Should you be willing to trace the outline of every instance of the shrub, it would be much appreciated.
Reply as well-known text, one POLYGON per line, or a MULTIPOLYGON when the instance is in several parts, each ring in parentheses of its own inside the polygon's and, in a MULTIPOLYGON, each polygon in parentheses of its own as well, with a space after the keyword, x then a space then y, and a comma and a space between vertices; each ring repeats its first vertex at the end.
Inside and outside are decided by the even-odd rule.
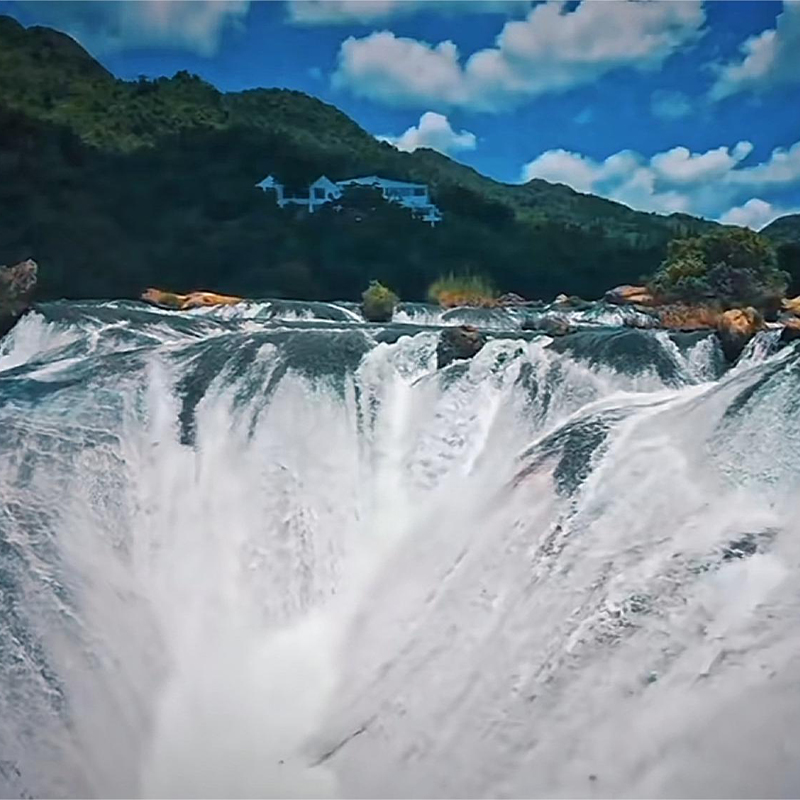
POLYGON ((373 280, 362 294, 362 313, 366 320, 374 322, 386 322, 392 319, 394 309, 399 301, 397 295, 378 281, 373 280))
POLYGON ((784 294, 790 277, 778 268, 775 251, 770 241, 748 229, 730 228, 699 236, 675 240, 669 244, 667 257, 647 285, 650 290, 662 299, 694 302, 717 301, 727 306, 742 305, 770 306, 784 294))
POLYGON ((489 307, 497 304, 497 292, 489 280, 479 275, 456 275, 452 273, 437 280, 428 288, 428 298, 431 303, 436 303, 443 307, 470 306, 489 307))

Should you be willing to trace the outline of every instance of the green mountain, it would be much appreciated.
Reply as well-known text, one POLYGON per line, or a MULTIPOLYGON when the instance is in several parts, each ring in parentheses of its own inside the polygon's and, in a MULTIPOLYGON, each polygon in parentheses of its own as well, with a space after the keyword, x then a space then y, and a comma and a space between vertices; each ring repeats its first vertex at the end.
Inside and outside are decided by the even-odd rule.
POLYGON ((792 281, 787 292, 791 295, 800 295, 800 214, 791 214, 780 217, 761 229, 760 233, 771 240, 776 248, 779 266, 791 275, 792 281))
POLYGON ((777 245, 787 243, 800 244, 800 214, 790 214, 778 218, 760 230, 760 233, 768 237, 777 245))
POLYGON ((149 282, 181 290, 202 286, 225 291, 317 297, 355 297, 372 277, 392 285, 405 298, 424 298, 426 286, 442 272, 470 272, 487 274, 500 289, 546 298, 560 291, 598 297, 610 284, 636 280, 658 267, 670 238, 716 225, 685 215, 658 216, 538 179, 523 185, 504 185, 429 149, 407 154, 375 139, 336 108, 299 92, 272 88, 225 94, 187 72, 155 80, 119 81, 69 37, 44 27, 24 28, 11 18, 0 16, 0 202, 11 211, 0 219, 0 263, 30 256, 42 262, 43 290, 47 296, 115 296, 136 294, 149 282), (327 208, 311 217, 297 210, 283 210, 253 185, 270 172, 290 186, 302 186, 324 173, 334 180, 366 173, 427 183, 446 220, 434 230, 411 218, 405 210, 382 203, 338 214, 327 208))

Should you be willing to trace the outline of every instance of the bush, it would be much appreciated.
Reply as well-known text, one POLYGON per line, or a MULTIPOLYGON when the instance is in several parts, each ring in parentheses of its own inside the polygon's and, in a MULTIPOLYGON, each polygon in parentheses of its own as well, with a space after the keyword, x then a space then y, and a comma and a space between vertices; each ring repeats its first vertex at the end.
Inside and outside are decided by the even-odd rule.
POLYGON ((770 241, 748 229, 728 228, 705 235, 675 240, 669 244, 667 256, 648 284, 650 290, 663 300, 696 302, 717 301, 726 306, 753 305, 761 307, 773 305, 777 299, 783 296, 789 281, 789 276, 778 268, 775 251, 770 241))
POLYGON ((378 281, 373 280, 367 289, 362 294, 362 313, 366 320, 373 322, 384 322, 391 321, 395 307, 399 301, 397 295, 378 281))
POLYGON ((463 275, 459 276, 452 273, 437 280, 428 288, 428 298, 431 303, 436 303, 443 307, 471 306, 488 307, 496 305, 497 292, 489 280, 479 275, 463 275))

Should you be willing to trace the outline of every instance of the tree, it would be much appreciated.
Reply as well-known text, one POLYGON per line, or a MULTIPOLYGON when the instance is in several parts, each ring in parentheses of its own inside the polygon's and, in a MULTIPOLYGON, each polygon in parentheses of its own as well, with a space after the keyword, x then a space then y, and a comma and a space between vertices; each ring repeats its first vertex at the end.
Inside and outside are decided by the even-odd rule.
POLYGON ((362 313, 367 321, 378 322, 384 322, 391 321, 395 307, 398 302, 398 297, 388 288, 377 281, 373 280, 362 294, 362 313))
POLYGON ((667 300, 697 301, 717 301, 727 306, 740 305, 772 306, 784 294, 790 277, 778 267, 775 249, 769 240, 746 228, 726 228, 704 235, 670 241, 666 258, 648 284, 651 291, 667 300))

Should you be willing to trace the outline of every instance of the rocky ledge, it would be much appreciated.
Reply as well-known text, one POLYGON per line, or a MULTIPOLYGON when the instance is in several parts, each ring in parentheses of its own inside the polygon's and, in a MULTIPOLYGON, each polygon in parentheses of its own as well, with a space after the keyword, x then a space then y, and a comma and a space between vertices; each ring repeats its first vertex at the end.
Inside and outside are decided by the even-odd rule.
POLYGON ((224 305, 233 305, 244 301, 241 297, 224 295, 206 291, 195 291, 183 295, 152 288, 148 288, 141 296, 142 300, 162 308, 173 310, 188 310, 193 308, 224 305))
POLYGON ((447 328, 441 332, 437 347, 437 368, 442 368, 457 360, 470 359, 480 351, 486 342, 486 336, 473 326, 467 325, 447 328))
POLYGON ((624 286, 609 290, 604 299, 619 305, 630 305, 643 314, 641 318, 645 323, 633 319, 625 323, 633 327, 652 327, 683 331, 716 330, 726 358, 730 363, 736 361, 749 341, 759 332, 768 328, 781 328, 780 342, 785 344, 800 338, 800 297, 782 299, 779 314, 773 304, 763 312, 753 307, 727 309, 712 303, 659 303, 645 287, 624 286), (765 323, 765 315, 774 322, 769 324, 765 323))
POLYGON ((14 325, 18 319, 30 305, 36 285, 38 269, 36 262, 30 259, 11 266, 0 266, 0 337, 4 336, 14 325))

